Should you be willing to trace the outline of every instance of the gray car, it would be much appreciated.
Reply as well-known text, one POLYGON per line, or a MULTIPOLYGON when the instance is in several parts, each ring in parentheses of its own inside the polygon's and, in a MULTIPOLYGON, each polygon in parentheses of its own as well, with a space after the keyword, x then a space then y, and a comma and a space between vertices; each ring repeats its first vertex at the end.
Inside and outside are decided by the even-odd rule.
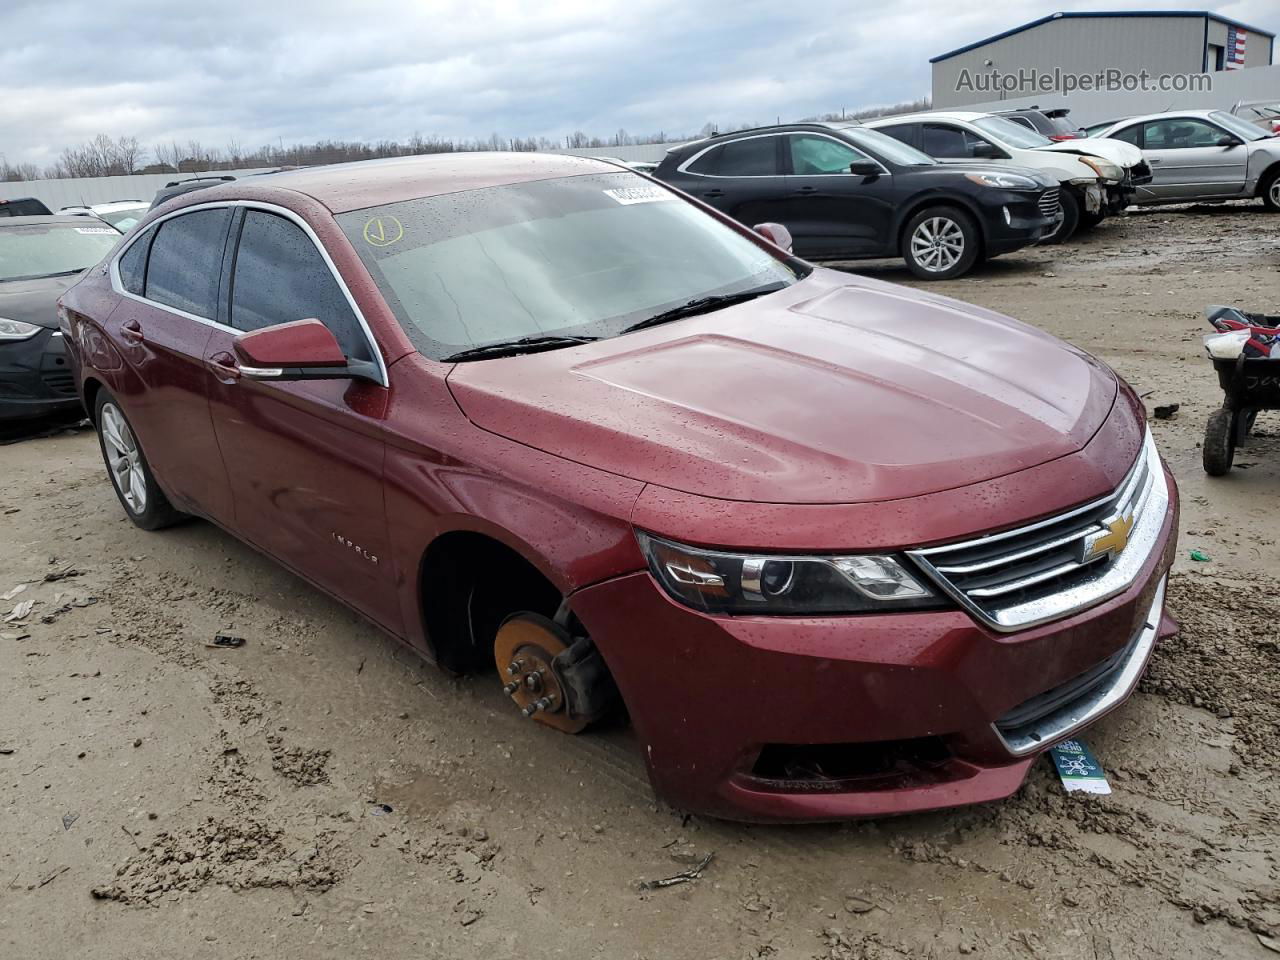
POLYGON ((1138 188, 1133 202, 1143 205, 1234 200, 1260 197, 1270 210, 1280 210, 1280 139, 1241 118, 1220 110, 1184 110, 1127 118, 1095 132, 1093 136, 1120 140, 1138 146, 1152 169, 1153 181, 1138 188))

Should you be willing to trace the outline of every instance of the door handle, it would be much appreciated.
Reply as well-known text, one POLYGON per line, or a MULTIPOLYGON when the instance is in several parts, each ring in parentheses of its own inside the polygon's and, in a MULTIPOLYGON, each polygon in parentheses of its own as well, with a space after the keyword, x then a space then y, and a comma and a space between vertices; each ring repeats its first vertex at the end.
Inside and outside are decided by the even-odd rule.
POLYGON ((810 186, 803 186, 796 189, 794 192, 798 194, 813 194, 818 192, 816 187, 810 186))
POLYGON ((209 357, 206 361, 207 368, 220 380, 227 383, 238 381, 242 375, 237 361, 230 353, 220 352, 209 357))
POLYGON ((135 319, 130 319, 125 321, 121 324, 120 331, 122 338, 127 342, 133 344, 140 344, 146 341, 140 323, 135 319))
POLYGON ((1149 158, 1148 161, 1149 164, 1157 164, 1161 162, 1161 158, 1149 158))
POLYGON ((719 189, 712 189, 714 190, 705 191, 702 195, 706 198, 720 198, 724 196, 724 192, 719 189))

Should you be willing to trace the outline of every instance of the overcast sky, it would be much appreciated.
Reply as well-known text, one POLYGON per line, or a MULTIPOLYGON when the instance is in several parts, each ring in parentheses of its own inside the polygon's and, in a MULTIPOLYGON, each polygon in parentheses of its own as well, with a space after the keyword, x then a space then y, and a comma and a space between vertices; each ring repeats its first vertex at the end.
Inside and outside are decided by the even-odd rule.
POLYGON ((233 138, 246 148, 327 138, 370 140, 436 134, 447 137, 542 136, 558 138, 576 129, 604 137, 622 127, 633 133, 698 131, 705 123, 764 122, 913 99, 930 93, 929 57, 1060 9, 1206 8, 1274 31, 1278 25, 1275 0, 1119 0, 1114 4, 1059 0, 974 4, 948 0, 811 0, 803 4, 763 0, 538 0, 493 3, 446 0, 195 0, 0 0, 0 151, 10 163, 50 164, 64 148, 100 133, 138 136, 144 144, 193 138, 220 148, 233 138))

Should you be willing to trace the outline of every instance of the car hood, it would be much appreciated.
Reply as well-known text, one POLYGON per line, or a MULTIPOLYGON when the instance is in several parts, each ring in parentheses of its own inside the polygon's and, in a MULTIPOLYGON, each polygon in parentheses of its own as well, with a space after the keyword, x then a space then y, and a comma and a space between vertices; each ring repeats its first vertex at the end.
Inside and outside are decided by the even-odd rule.
POLYGON ((1097 360, 1033 328, 965 303, 819 268, 809 278, 777 293, 710 314, 590 344, 523 356, 457 364, 448 377, 449 386, 462 411, 476 426, 560 457, 671 489, 727 500, 784 503, 847 503, 902 499, 978 482, 1032 467, 1082 449, 1104 421, 1116 400, 1117 378, 1097 360))
POLYGON ((0 282, 0 317, 32 323, 51 329, 58 329, 56 301, 66 290, 80 280, 80 273, 72 275, 0 282))
POLYGON ((1059 141, 1036 149, 1048 152, 1057 152, 1099 157, 1127 169, 1141 162, 1143 158, 1141 150, 1135 146, 1118 140, 1102 138, 1078 138, 1073 140, 1059 141))

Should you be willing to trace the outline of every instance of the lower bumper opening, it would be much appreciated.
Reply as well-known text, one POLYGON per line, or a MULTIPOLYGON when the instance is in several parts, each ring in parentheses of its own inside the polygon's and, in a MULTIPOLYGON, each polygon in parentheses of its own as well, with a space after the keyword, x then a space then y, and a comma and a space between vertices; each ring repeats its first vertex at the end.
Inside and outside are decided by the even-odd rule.
POLYGON ((746 779, 754 788, 786 792, 861 791, 888 790, 946 782, 956 778, 951 765, 952 755, 940 737, 922 737, 912 739, 858 743, 814 744, 767 744, 761 750, 746 779))

